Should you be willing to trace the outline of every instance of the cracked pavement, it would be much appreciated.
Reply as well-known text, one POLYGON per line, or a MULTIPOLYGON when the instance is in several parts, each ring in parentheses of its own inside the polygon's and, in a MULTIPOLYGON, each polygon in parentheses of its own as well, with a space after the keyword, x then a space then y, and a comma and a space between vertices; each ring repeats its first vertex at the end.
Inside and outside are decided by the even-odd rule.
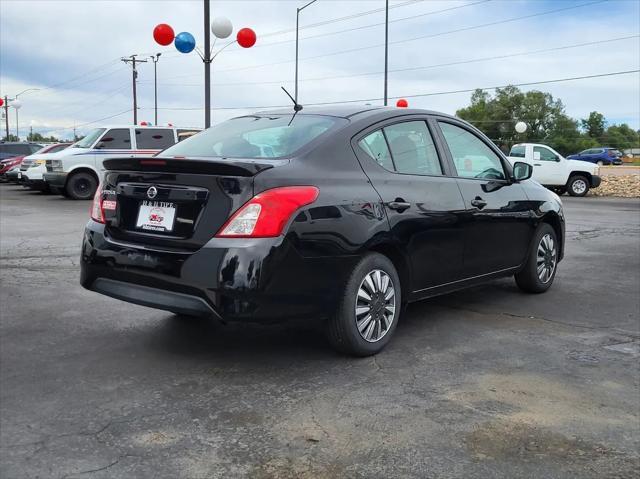
POLYGON ((78 283, 78 260, 81 234, 90 204, 24 191, 19 187, 0 183, 0 478, 413 478, 638 477, 640 469, 640 200, 563 197, 567 219, 567 253, 552 289, 542 296, 525 295, 508 279, 412 305, 405 314, 389 347, 375 358, 351 359, 330 350, 317 323, 305 320, 272 326, 235 324, 226 326, 203 320, 185 320, 167 313, 124 303, 83 290, 78 283))

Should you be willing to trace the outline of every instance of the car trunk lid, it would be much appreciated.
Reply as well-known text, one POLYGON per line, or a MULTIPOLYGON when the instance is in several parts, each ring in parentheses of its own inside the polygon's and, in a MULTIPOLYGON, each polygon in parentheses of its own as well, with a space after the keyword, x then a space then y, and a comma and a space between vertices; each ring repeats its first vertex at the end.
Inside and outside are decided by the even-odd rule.
POLYGON ((112 239, 157 248, 184 250, 196 250, 210 240, 233 213, 253 196, 254 177, 262 171, 280 165, 284 160, 264 160, 260 161, 215 159, 163 159, 155 158, 113 159, 104 161, 106 170, 102 188, 103 207, 107 233, 112 239))

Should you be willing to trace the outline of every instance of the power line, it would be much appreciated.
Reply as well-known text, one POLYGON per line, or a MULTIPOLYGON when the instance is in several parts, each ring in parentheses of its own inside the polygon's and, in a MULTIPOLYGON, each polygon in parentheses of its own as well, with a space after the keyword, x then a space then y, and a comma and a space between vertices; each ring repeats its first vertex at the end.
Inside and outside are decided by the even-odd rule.
MULTIPOLYGON (((562 50, 607 43, 637 38, 639 38, 640 34, 636 34, 627 36, 595 41, 536 50, 486 57, 456 61, 452 62, 389 70, 390 73, 425 70, 430 69, 474 63, 500 59, 506 59, 515 57, 562 50)), ((352 74, 302 79, 299 81, 323 81, 384 74, 383 70, 375 72, 357 73, 352 74)), ((228 86, 262 85, 290 83, 292 80, 276 80, 274 81, 252 82, 214 83, 215 87, 228 86)), ((201 87, 201 84, 163 83, 162 86, 201 87)), ((143 81, 142 83, 150 83, 150 81, 143 81)))
POLYGON ((52 133, 55 132, 73 129, 93 124, 110 119, 123 115, 132 111, 132 109, 129 109, 109 116, 83 123, 68 127, 63 127, 51 130, 52 133))
MULTIPOLYGON (((384 7, 356 13, 336 18, 302 26, 299 27, 300 30, 308 29, 357 18, 368 15, 385 11, 385 7, 384 7)), ((295 29, 285 29, 279 31, 264 33, 259 36, 262 38, 296 32, 295 29)), ((421 2, 426 0, 411 0, 401 3, 389 6, 389 9, 394 9, 421 2)))
MULTIPOLYGON (((480 0, 474 2, 456 6, 415 15, 409 17, 405 17, 389 21, 390 24, 402 21, 411 20, 421 17, 434 15, 437 14, 456 10, 489 2, 493 0, 480 0)), ((330 32, 327 32, 311 36, 301 38, 301 40, 308 40, 342 33, 346 33, 375 27, 385 25, 385 21, 380 23, 375 23, 357 27, 330 32)), ((290 43, 295 40, 282 40, 275 42, 258 44, 253 48, 261 48, 276 45, 290 43)))
MULTIPOLYGON (((543 16, 602 3, 608 0, 596 0, 590 2, 526 15, 514 17, 502 20, 465 27, 426 35, 422 35, 400 40, 389 42, 390 45, 405 43, 421 39, 433 38, 450 34, 473 30, 517 21, 531 18, 543 16)), ((351 53, 375 48, 384 47, 384 43, 350 49, 337 51, 313 56, 300 58, 299 61, 304 61, 351 53)), ((291 60, 284 60, 286 61, 275 62, 239 67, 228 69, 217 70, 215 74, 239 71, 286 64, 294 62, 291 60)), ((171 77, 173 79, 199 76, 196 74, 188 74, 171 77)))
MULTIPOLYGON (((473 92, 477 90, 493 90, 510 86, 517 87, 538 85, 596 78, 622 75, 636 73, 640 72, 640 70, 630 70, 572 77, 549 80, 519 83, 487 87, 445 91, 428 93, 411 94, 389 97, 393 99, 404 98, 414 98, 473 92)), ((307 106, 320 106, 353 103, 362 103, 383 100, 379 98, 373 98, 350 100, 324 102, 308 103, 307 106)), ((225 107, 216 107, 211 109, 218 110, 235 110, 285 108, 291 105, 261 105, 259 106, 225 107)), ((198 111, 204 109, 197 107, 166 107, 161 109, 165 110, 180 111, 198 111)))

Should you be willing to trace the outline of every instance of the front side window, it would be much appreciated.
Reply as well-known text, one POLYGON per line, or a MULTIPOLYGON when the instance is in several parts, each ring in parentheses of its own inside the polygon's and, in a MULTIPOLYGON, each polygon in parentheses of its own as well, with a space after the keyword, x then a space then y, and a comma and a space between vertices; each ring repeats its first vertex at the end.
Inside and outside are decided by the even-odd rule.
POLYGON ((347 123, 347 119, 317 115, 306 115, 302 114, 292 120, 292 115, 262 116, 249 116, 236 118, 226 121, 182 141, 162 152, 161 156, 186 157, 209 157, 263 159, 287 157, 331 129, 347 123))
POLYGON ((533 152, 534 150, 534 157, 536 152, 540 154, 540 160, 543 161, 550 161, 554 162, 557 161, 558 157, 552 152, 549 149, 542 147, 535 146, 533 152))
POLYGON ((106 129, 104 128, 97 128, 92 130, 80 140, 73 145, 74 148, 90 148, 99 137, 103 134, 106 129))
POLYGON ((171 146, 175 143, 173 130, 169 129, 140 128, 135 130, 136 138, 136 146, 140 149, 149 149, 162 150, 171 146))
POLYGON ((424 121, 412 121, 392 125, 384 128, 385 133, 391 152, 396 171, 400 173, 422 175, 442 175, 442 170, 432 138, 424 121))
POLYGON ((127 128, 121 128, 117 129, 112 129, 106 132, 105 134, 96 145, 96 149, 131 149, 131 141, 130 130, 127 128))
POLYGON ((59 145, 55 145, 48 150, 47 153, 52 153, 60 151, 65 149, 70 146, 68 145, 70 144, 57 144, 59 145))
POLYGON ((363 150, 382 167, 393 172, 394 168, 390 153, 384 136, 381 130, 377 130, 359 141, 358 143, 363 150))
POLYGON ((458 176, 469 178, 494 179, 506 179, 502 163, 498 155, 478 137, 467 130, 449 123, 443 122, 438 122, 451 153, 458 176))

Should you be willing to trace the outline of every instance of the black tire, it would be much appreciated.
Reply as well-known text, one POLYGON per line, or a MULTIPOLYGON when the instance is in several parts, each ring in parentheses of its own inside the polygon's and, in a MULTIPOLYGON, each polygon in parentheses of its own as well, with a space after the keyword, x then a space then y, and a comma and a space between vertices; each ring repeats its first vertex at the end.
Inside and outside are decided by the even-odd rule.
POLYGON ((555 193, 560 196, 564 195, 567 191, 566 187, 562 186, 564 187, 551 187, 550 189, 555 193))
POLYGON ((590 188, 590 183, 587 177, 580 175, 574 175, 576 176, 571 176, 567 184, 567 192, 572 196, 577 197, 581 197, 585 196, 588 192, 590 188))
POLYGON ((555 231, 552 226, 547 223, 542 223, 537 229, 533 239, 526 263, 522 270, 514 275, 516 283, 520 289, 528 293, 538 294, 547 291, 553 283, 557 269, 559 246, 555 231), (547 235, 552 239, 554 247, 552 254, 545 255, 544 263, 546 266, 553 257, 553 267, 550 275, 546 278, 541 278, 538 272, 538 251, 543 240, 547 235))
POLYGON ((91 200, 95 194, 98 185, 98 181, 92 174, 84 172, 80 172, 71 175, 68 179, 65 190, 69 198, 76 200, 91 200))
POLYGON ((355 356, 368 356, 376 354, 384 348, 391 339, 396 329, 401 312, 402 299, 400 281, 396 270, 392 262, 385 256, 378 253, 369 253, 360 260, 353 270, 348 280, 336 311, 334 315, 327 320, 327 336, 332 346, 340 352, 355 356), (359 295, 361 288, 370 291, 366 282, 366 277, 372 274, 375 282, 376 271, 380 271, 382 285, 386 281, 384 274, 390 279, 387 288, 377 286, 379 291, 374 291, 371 295, 371 303, 365 304, 359 295), (389 295, 389 288, 393 288, 393 311, 389 311, 391 318, 385 317, 385 306, 391 304, 384 301, 384 290, 389 295), (356 309, 359 303, 362 308, 371 307, 375 314, 363 313, 359 318, 356 309), (364 338, 365 334, 370 331, 368 327, 362 326, 363 333, 358 329, 358 320, 363 325, 369 324, 373 328, 370 332, 372 341, 364 338), (367 316, 374 316, 367 322, 367 316), (379 335, 379 339, 374 338, 379 335))

